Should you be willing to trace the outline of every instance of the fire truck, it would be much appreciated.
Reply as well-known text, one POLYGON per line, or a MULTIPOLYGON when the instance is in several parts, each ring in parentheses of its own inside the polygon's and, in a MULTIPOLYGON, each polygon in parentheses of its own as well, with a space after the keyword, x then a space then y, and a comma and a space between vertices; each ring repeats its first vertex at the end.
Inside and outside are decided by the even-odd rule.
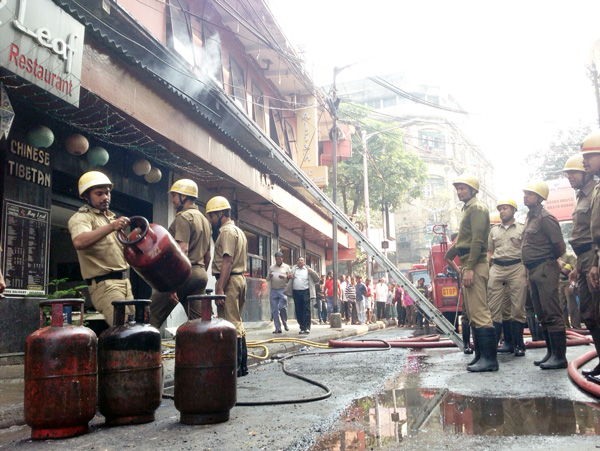
MULTIPOLYGON (((428 292, 428 297, 434 305, 446 318, 452 324, 457 328, 457 315, 462 314, 462 297, 459 288, 458 274, 448 265, 444 258, 447 251, 451 244, 447 237, 446 232, 447 225, 436 225, 432 228, 434 233, 441 236, 440 243, 432 245, 429 257, 427 263, 414 264, 411 270, 407 271, 407 277, 415 286, 420 278, 425 278, 425 285, 429 287, 428 292)), ((459 265, 458 256, 455 261, 459 265)))

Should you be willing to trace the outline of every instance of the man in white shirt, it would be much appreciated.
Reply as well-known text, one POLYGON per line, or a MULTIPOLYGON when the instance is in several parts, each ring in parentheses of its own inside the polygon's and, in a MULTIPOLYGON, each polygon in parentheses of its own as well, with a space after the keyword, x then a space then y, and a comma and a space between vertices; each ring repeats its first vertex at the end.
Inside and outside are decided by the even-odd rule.
POLYGON ((385 306, 389 289, 383 278, 382 277, 375 287, 376 314, 377 320, 381 320, 384 318, 385 306))
POLYGON ((287 332, 289 329, 287 323, 287 297, 283 294, 288 280, 288 276, 291 267, 283 262, 283 253, 279 251, 275 253, 276 263, 270 267, 267 278, 270 284, 270 305, 275 329, 274 334, 278 334, 282 333, 281 327, 282 323, 287 332))
POLYGON ((288 279, 293 279, 292 286, 292 295, 294 300, 296 317, 300 327, 300 334, 309 334, 311 326, 310 300, 316 298, 315 283, 318 283, 320 278, 317 273, 305 265, 304 258, 300 257, 297 263, 288 275, 288 279))

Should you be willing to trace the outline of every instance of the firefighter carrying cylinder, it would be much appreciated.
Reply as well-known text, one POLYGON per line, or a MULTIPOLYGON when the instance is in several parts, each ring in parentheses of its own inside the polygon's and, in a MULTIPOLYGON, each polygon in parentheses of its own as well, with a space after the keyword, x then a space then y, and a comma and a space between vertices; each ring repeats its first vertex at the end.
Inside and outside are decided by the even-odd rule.
POLYGON ((87 433, 88 423, 95 415, 97 402, 97 339, 95 333, 83 325, 83 313, 84 299, 59 299, 40 301, 40 328, 26 339, 25 360, 25 382, 24 405, 25 421, 32 429, 31 438, 36 439, 64 438, 87 433), (80 312, 79 325, 72 325, 71 320, 71 312, 63 313, 63 307, 78 307, 80 312), (45 318, 44 307, 51 307, 51 325, 44 328, 45 318))
POLYGON ((127 237, 121 230, 117 233, 118 240, 125 246, 124 251, 125 259, 134 269, 151 287, 160 292, 174 292, 189 280, 192 268, 189 260, 181 250, 178 244, 165 228, 157 224, 150 224, 146 218, 139 216, 132 216, 130 220, 131 225, 135 227, 127 237))
POLYGON ((179 327, 176 336, 175 371, 175 407, 181 412, 180 421, 185 424, 210 424, 229 421, 230 410, 236 403, 237 365, 237 336, 235 327, 228 321, 212 317, 212 300, 225 299, 225 295, 208 295, 189 296, 189 304, 196 300, 202 300, 202 319, 191 320, 179 327))
POLYGON ((114 308, 114 319, 113 326, 101 334, 98 341, 99 402, 98 406, 108 425, 140 424, 154 421, 156 409, 160 406, 162 393, 161 368, 161 341, 160 332, 149 324, 149 316, 150 300, 127 300, 111 302, 114 308), (129 305, 135 306, 135 318, 132 314, 126 323, 125 308, 129 305))

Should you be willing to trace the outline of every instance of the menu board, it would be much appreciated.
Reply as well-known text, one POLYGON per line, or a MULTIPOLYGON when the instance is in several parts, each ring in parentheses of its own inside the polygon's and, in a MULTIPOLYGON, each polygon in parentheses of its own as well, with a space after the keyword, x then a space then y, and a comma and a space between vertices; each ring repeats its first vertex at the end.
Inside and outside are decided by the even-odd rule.
POLYGON ((3 219, 2 248, 3 273, 6 285, 5 295, 16 295, 45 294, 45 284, 47 279, 50 214, 49 210, 17 202, 6 200, 4 204, 3 219))

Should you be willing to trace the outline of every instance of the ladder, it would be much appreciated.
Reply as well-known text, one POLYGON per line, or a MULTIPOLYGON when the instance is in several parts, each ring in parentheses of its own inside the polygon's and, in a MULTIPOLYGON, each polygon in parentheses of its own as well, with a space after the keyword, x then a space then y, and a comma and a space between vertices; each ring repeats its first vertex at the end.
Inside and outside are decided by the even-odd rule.
POLYGON ((433 321, 442 332, 447 335, 459 349, 464 350, 462 339, 455 331, 454 327, 432 303, 421 294, 417 289, 398 269, 360 230, 329 197, 325 195, 303 171, 287 155, 280 151, 273 151, 270 156, 280 161, 278 162, 286 167, 289 171, 307 191, 323 205, 337 221, 339 226, 349 233, 361 247, 361 249, 370 255, 381 267, 385 268, 391 276, 412 298, 429 321, 433 321))

